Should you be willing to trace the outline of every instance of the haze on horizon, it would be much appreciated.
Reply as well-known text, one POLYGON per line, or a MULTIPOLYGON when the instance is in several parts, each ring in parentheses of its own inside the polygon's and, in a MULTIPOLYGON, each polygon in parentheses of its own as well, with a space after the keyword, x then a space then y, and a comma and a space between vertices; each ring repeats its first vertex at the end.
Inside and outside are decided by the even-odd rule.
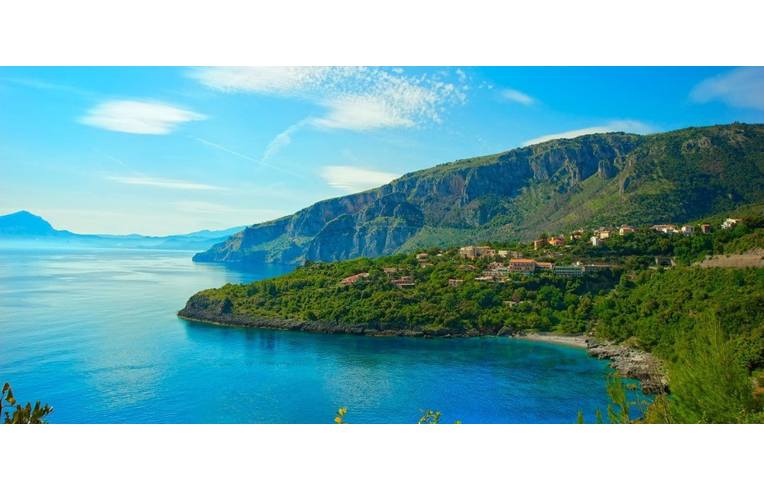
POLYGON ((320 200, 378 186, 408 172, 465 157, 489 154, 548 139, 611 131, 643 133, 734 122, 764 123, 764 68, 546 68, 417 67, 97 68, 0 68, 0 215, 25 209, 46 219, 56 228, 82 233, 165 235, 255 223, 286 215, 320 200))

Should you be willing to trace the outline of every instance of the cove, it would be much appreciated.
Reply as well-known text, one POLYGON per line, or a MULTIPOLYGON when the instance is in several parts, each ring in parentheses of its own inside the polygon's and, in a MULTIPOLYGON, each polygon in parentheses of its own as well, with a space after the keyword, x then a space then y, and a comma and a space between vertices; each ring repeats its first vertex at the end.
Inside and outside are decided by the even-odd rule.
POLYGON ((573 423, 579 409, 590 419, 596 409, 606 410, 605 376, 609 371, 605 362, 591 358, 580 348, 497 337, 446 339, 383 338, 221 327, 180 320, 175 314, 193 292, 231 282, 246 282, 287 272, 290 267, 272 266, 237 268, 192 263, 190 251, 22 249, 0 249, 0 379, 11 382, 19 400, 44 400, 55 408, 51 423, 330 423, 339 406, 348 407, 348 423, 415 423, 425 408, 442 411, 442 422, 487 423, 573 423))

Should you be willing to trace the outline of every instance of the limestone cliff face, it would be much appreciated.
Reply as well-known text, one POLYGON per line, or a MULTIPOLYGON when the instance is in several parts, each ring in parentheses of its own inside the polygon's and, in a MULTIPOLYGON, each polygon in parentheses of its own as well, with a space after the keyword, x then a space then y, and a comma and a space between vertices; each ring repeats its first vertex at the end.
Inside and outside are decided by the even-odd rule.
MULTIPOLYGON (((295 263, 307 260, 331 261, 361 256, 373 257, 393 253, 425 229, 471 232, 496 227, 504 231, 517 231, 514 238, 526 238, 550 228, 567 226, 592 220, 637 221, 702 211, 702 204, 686 203, 683 197, 671 195, 671 186, 665 186, 668 208, 652 214, 641 193, 642 188, 653 194, 660 181, 690 179, 701 182, 736 186, 739 179, 728 180, 733 160, 726 154, 730 148, 747 156, 744 166, 754 179, 741 187, 747 188, 747 196, 730 199, 730 204, 762 196, 762 190, 753 190, 762 179, 761 153, 764 148, 764 125, 728 125, 701 129, 691 129, 646 137, 621 133, 600 134, 547 142, 494 155, 453 162, 409 174, 376 189, 320 202, 281 219, 254 225, 194 257, 195 261, 243 262, 252 261, 295 263), (586 192, 586 185, 600 194, 586 198, 592 200, 567 213, 560 210, 586 192), (589 185, 591 178, 603 183, 589 185), (722 161, 714 166, 708 159, 722 161)), ((699 200, 697 193, 690 193, 691 200, 699 200)), ((666 197, 660 195, 657 205, 666 197)))

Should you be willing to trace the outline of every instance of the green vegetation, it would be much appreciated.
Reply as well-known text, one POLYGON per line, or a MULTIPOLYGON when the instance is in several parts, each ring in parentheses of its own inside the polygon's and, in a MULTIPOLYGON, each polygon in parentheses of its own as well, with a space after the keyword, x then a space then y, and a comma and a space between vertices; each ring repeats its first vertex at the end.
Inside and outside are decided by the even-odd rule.
POLYGON ((570 333, 580 333, 587 330, 595 297, 615 285, 619 277, 619 271, 607 270, 580 278, 561 278, 548 273, 531 276, 515 275, 507 283, 493 283, 474 280, 489 260, 473 262, 461 260, 453 250, 440 257, 433 255, 428 262, 433 264, 422 269, 414 255, 399 255, 375 260, 360 259, 334 263, 315 263, 304 266, 287 275, 246 285, 227 285, 221 288, 202 291, 197 295, 226 306, 226 312, 246 318, 266 317, 306 321, 321 321, 350 326, 363 325, 370 330, 404 332, 408 334, 451 335, 506 334, 523 330, 554 330, 570 333), (413 287, 397 288, 390 280, 409 275, 416 281, 413 287), (340 280, 360 272, 368 272, 368 277, 348 286, 341 285, 340 280), (462 280, 462 284, 456 287, 449 286, 449 279, 462 280), (399 269, 392 275, 384 273, 385 267, 399 269))
POLYGON ((3 400, 12 408, 12 414, 10 410, 5 410, 4 424, 42 424, 46 423, 45 418, 53 412, 53 408, 46 404, 41 404, 40 401, 35 402, 34 407, 30 402, 25 405, 17 403, 10 384, 6 382, 3 386, 0 396, 0 416, 3 412, 3 400))
MULTIPOLYGON (((607 420, 612 423, 630 423, 636 414, 643 415, 637 421, 676 423, 761 422, 764 379, 764 271, 760 268, 700 268, 694 265, 708 255, 748 251, 762 246, 764 206, 749 206, 733 216, 744 219, 737 226, 723 231, 720 226, 725 215, 707 217, 702 222, 712 224, 712 234, 665 234, 644 229, 624 236, 613 236, 596 248, 586 240, 588 235, 561 246, 545 246, 536 251, 528 244, 492 243, 496 249, 506 249, 541 262, 610 264, 610 268, 589 270, 581 277, 564 277, 545 270, 529 275, 506 273, 489 281, 479 279, 495 260, 509 262, 495 258, 463 259, 456 249, 426 251, 427 255, 403 254, 374 259, 365 258, 329 263, 308 262, 288 275, 244 285, 230 285, 197 293, 187 304, 188 317, 231 324, 254 324, 270 319, 295 321, 303 324, 273 327, 321 330, 383 335, 432 336, 505 335, 523 331, 549 331, 591 334, 651 352, 665 363, 671 394, 659 395, 651 403, 627 401, 628 390, 620 378, 611 378, 607 385, 611 403, 607 409, 607 420), (655 265, 655 257, 671 257, 677 265, 668 269, 655 265), (398 286, 394 281, 406 277, 405 286, 398 286), (354 282, 342 281, 360 273, 354 282)), ((437 412, 422 416, 427 421, 439 419, 437 412)), ((603 422, 603 413, 598 411, 593 420, 603 422)))

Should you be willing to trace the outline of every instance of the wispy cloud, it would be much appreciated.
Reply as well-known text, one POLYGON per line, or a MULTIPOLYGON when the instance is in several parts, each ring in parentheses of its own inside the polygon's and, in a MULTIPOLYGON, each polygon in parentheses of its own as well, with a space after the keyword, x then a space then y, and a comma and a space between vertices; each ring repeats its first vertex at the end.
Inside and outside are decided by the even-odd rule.
POLYGON ((282 166, 274 166, 266 161, 265 157, 258 159, 249 155, 236 151, 217 143, 204 139, 196 137, 193 137, 193 139, 205 145, 219 150, 259 165, 266 166, 272 169, 300 178, 304 177, 303 176, 282 166))
POLYGON ((760 110, 764 110, 764 68, 756 67, 754 68, 741 68, 713 77, 704 80, 694 87, 690 94, 691 100, 700 103, 704 103, 716 100, 721 101, 731 106, 742 108, 748 108, 760 110))
POLYGON ((310 120, 313 125, 322 128, 329 128, 348 129, 361 131, 392 127, 411 127, 415 125, 409 114, 409 110, 403 110, 385 99, 376 96, 354 95, 345 95, 323 103, 328 110, 326 116, 310 120))
POLYGON ((112 131, 137 134, 147 134, 162 135, 171 133, 180 125, 187 122, 206 119, 205 115, 163 103, 131 100, 112 100, 97 105, 89 110, 87 114, 79 119, 80 123, 112 131))
POLYGON ((329 186, 348 192, 354 192, 361 191, 388 183, 399 176, 398 175, 386 172, 349 166, 326 166, 321 171, 321 176, 329 186))
POLYGON ((82 97, 97 97, 96 93, 76 87, 68 85, 49 82, 32 78, 0 78, 0 81, 7 82, 12 84, 42 91, 51 91, 67 93, 82 97))
POLYGON ((641 134, 650 133, 656 131, 651 126, 639 121, 633 120, 615 120, 603 125, 576 129, 558 133, 543 135, 533 139, 523 142, 522 146, 532 145, 556 139, 570 139, 585 135, 591 134, 615 132, 625 132, 641 134))
POLYGON ((314 127, 363 131, 385 128, 416 126, 430 122, 440 123, 442 114, 452 105, 465 102, 467 97, 465 86, 457 84, 467 78, 464 73, 439 72, 425 75, 408 75, 401 71, 381 68, 353 67, 275 67, 225 68, 220 67, 198 69, 191 72, 190 76, 212 89, 225 92, 244 92, 286 97, 295 97, 311 101, 327 110, 326 114, 309 120, 314 127))
POLYGON ((185 190, 225 190, 225 188, 211 185, 186 181, 145 176, 109 176, 105 179, 129 185, 185 190))
POLYGON ((289 127, 275 136, 267 146, 262 156, 262 161, 266 162, 275 155, 282 149, 291 143, 293 134, 306 125, 310 120, 303 120, 289 127))
POLYGON ((538 102, 534 98, 525 93, 515 89, 510 88, 506 88, 500 91, 500 94, 503 100, 521 104, 526 106, 530 106, 538 102))

